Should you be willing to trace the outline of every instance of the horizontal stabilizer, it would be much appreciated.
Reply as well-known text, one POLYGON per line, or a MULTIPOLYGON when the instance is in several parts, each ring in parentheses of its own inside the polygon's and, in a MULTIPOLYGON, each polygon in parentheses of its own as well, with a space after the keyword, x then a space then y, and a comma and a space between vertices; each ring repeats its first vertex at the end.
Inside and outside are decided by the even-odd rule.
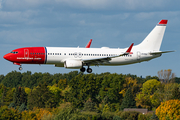
POLYGON ((149 53, 153 55, 158 54, 167 53, 172 52, 176 52, 174 51, 158 51, 160 52, 155 52, 149 53))

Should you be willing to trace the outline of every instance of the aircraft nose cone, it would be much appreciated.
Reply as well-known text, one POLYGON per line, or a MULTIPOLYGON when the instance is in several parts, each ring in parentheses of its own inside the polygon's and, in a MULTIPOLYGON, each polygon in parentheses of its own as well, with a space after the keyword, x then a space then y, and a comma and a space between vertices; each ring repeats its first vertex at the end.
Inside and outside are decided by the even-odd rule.
POLYGON ((10 56, 11 55, 7 54, 3 56, 3 58, 10 61, 10 56))

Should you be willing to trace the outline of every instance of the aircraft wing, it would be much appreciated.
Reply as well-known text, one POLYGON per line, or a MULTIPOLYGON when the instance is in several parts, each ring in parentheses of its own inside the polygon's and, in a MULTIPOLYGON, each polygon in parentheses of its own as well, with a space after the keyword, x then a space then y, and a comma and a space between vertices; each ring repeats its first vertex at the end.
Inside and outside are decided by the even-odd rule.
POLYGON ((149 54, 153 55, 165 53, 174 52, 176 51, 159 51, 157 52, 152 52, 149 54))
POLYGON ((132 43, 130 47, 129 47, 125 53, 115 56, 109 56, 96 58, 88 59, 82 59, 81 61, 85 63, 86 64, 93 64, 97 65, 102 64, 105 62, 107 62, 107 63, 113 58, 119 57, 130 54, 132 48, 134 43, 132 43))

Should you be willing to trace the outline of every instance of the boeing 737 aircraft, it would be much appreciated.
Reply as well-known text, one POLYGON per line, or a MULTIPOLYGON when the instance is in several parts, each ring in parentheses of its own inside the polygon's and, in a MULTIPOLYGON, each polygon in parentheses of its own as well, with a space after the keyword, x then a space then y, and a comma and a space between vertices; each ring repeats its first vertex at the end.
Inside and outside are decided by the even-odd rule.
POLYGON ((149 34, 141 43, 133 47, 133 43, 131 44, 129 48, 119 49, 112 49, 107 47, 97 48, 90 48, 90 47, 92 40, 90 40, 90 41, 86 47, 87 48, 82 48, 76 47, 78 48, 64 47, 28 47, 20 48, 13 50, 9 53, 5 55, 4 56, 4 60, 5 59, 14 63, 13 64, 21 66, 19 68, 20 71, 22 69, 21 65, 24 64, 52 64, 56 66, 54 67, 63 67, 73 69, 80 69, 81 72, 85 72, 86 70, 84 66, 87 66, 87 72, 91 74, 92 70, 89 66, 100 66, 98 65, 110 66, 125 65, 137 63, 145 61, 148 61, 154 58, 160 57, 163 53, 174 52, 172 51, 163 51, 165 52, 160 51, 160 48, 168 20, 161 20, 149 34))

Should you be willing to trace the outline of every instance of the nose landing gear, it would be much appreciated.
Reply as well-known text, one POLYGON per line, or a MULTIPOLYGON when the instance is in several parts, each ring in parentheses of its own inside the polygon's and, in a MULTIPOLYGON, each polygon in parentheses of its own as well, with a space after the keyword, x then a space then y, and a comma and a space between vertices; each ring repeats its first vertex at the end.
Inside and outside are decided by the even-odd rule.
POLYGON ((21 72, 22 68, 20 64, 19 70, 20 70, 21 72))

